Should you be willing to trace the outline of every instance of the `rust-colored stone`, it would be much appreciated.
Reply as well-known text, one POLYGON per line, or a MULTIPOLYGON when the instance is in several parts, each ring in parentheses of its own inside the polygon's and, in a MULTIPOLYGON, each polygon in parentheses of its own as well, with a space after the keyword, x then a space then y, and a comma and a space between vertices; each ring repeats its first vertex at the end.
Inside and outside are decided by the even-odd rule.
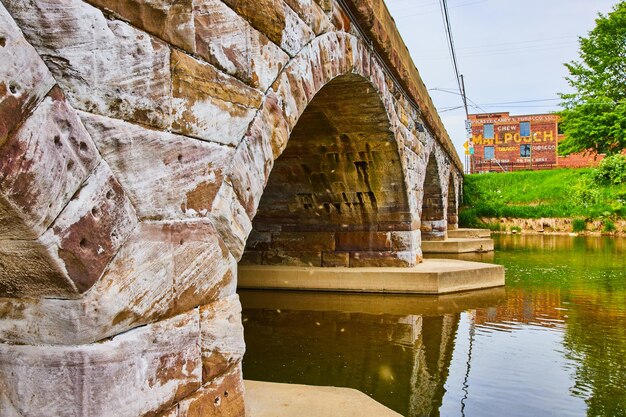
POLYGON ((209 62, 252 87, 265 91, 274 80, 279 72, 288 61, 289 56, 262 33, 250 26, 250 24, 220 0, 204 0, 194 3, 194 14, 196 34, 197 54, 209 62))
POLYGON ((251 120, 262 103, 262 94, 258 91, 231 77, 218 71, 215 67, 201 62, 179 51, 172 51, 173 104, 173 115, 172 130, 181 134, 228 145, 237 145, 242 139, 251 120))
POLYGON ((100 160, 98 153, 92 141, 75 112, 64 99, 57 87, 43 102, 0 149, 0 205, 5 208, 0 210, 0 238, 35 239, 42 235, 97 165, 100 160))
POLYGON ((337 250, 342 251, 386 251, 391 250, 391 238, 389 232, 337 232, 337 250))
POLYGON ((192 0, 86 0, 97 7, 113 12, 117 16, 131 23, 136 27, 156 36, 165 41, 186 50, 191 53, 195 52, 193 17, 192 12, 192 0))
POLYGON ((201 349, 202 353, 203 381, 208 382, 222 374, 242 360, 245 349, 241 316, 241 306, 238 295, 234 294, 226 298, 204 306, 200 308, 201 349))
POLYGON ((60 0, 52 2, 44 0, 5 1, 7 8, 28 40, 35 48, 47 65, 74 108, 165 129, 170 123, 171 93, 171 78, 169 68, 169 47, 163 42, 137 29, 123 21, 107 19, 100 10, 80 0, 60 0))
POLYGON ((226 372, 226 373, 206 384, 194 394, 180 402, 178 417, 245 417, 245 409, 243 379, 241 369, 241 364, 239 363, 226 372))
POLYGON ((263 105, 255 118, 248 131, 248 136, 258 138, 264 142, 269 143, 272 149, 274 159, 278 158, 282 153, 288 141, 290 132, 287 122, 284 117, 279 99, 276 95, 274 91, 270 90, 265 97, 263 105))
POLYGON ((2 44, 0 50, 0 146, 5 142, 9 134, 35 107, 45 96, 53 86, 55 81, 36 51, 24 38, 20 30, 3 5, 0 3, 0 40, 2 44))
POLYGON ((68 204, 52 226, 41 239, 45 242, 58 241, 58 255, 63 261, 68 274, 75 283, 80 292, 86 291, 98 280, 109 262, 135 227, 137 221, 134 210, 119 183, 114 179, 110 170, 105 163, 101 163, 91 176, 68 204))
POLYGON ((133 330, 100 343, 74 346, 28 346, 0 344, 0 385, 6 384, 6 390, 1 393, 9 398, 9 402, 18 406, 26 416, 105 416, 134 417, 163 411, 201 387, 201 375, 199 317, 198 309, 179 316, 133 330))
POLYGON ((230 7, 239 15, 246 19, 253 27, 263 33, 277 45, 281 45, 284 30, 286 26, 286 22, 284 4, 282 0, 223 0, 230 7))
POLYGON ((233 148, 164 132, 148 130, 136 125, 86 113, 81 113, 81 117, 102 155, 109 164, 116 177, 124 187, 135 207, 140 218, 157 219, 169 219, 205 216, 210 209, 234 152, 233 148))

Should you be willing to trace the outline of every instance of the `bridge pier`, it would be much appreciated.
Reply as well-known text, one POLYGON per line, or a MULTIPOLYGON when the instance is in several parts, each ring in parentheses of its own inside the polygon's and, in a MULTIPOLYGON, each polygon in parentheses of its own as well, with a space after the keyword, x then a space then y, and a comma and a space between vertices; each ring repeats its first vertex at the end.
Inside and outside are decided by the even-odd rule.
POLYGON ((249 1, 217 0, 158 2, 135 0, 0 0, 0 379, 0 416, 144 416, 243 415, 241 362, 244 346, 236 284, 237 261, 254 258, 264 263, 317 263, 321 266, 414 266, 421 261, 421 236, 427 226, 441 234, 455 217, 446 193, 451 177, 459 191, 462 186, 462 166, 389 14, 380 0, 361 2, 312 1, 276 0, 249 1), (422 203, 432 199, 427 188, 438 180, 442 191, 436 202, 445 215, 421 222, 422 203), (436 164, 439 176, 433 179, 426 168, 429 160, 436 164))

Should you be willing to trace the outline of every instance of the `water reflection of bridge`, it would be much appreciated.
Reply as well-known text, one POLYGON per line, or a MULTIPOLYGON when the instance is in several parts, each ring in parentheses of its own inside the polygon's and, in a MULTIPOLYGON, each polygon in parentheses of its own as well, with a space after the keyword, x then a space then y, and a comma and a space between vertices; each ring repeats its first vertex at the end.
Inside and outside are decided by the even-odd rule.
POLYGON ((356 388, 404 415, 413 417, 435 415, 442 402, 461 312, 469 308, 493 306, 504 299, 505 289, 499 288, 463 294, 440 296, 413 296, 246 291, 241 292, 247 349, 244 365, 247 378, 315 385, 329 385, 356 388))

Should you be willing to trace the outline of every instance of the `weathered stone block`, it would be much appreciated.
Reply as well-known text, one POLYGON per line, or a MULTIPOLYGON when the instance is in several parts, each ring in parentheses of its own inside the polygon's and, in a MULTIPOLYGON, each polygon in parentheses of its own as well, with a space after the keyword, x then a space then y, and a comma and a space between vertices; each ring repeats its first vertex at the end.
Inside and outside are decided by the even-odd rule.
POLYGON ((4 143, 11 131, 27 116, 52 88, 55 82, 46 66, 35 50, 24 38, 20 30, 13 19, 2 4, 0 4, 0 137, 0 146, 4 143))
POLYGON ((386 251, 391 250, 392 245, 390 232, 337 232, 337 250, 342 251, 386 251))
POLYGON ((288 125, 282 111, 282 104, 276 94, 273 90, 269 90, 266 96, 263 104, 259 112, 252 123, 248 131, 248 136, 260 139, 265 143, 269 143, 272 149, 274 159, 278 158, 286 147, 290 133, 288 125))
POLYGON ((241 369, 241 364, 237 364, 224 374, 217 378, 206 384, 192 395, 180 402, 178 409, 178 417, 245 417, 244 391, 243 380, 241 369))
POLYGON ((285 22, 285 28, 282 34, 280 46, 284 50, 291 56, 295 56, 306 45, 315 37, 315 34, 311 28, 286 4, 282 3, 284 8, 285 22))
POLYGON ((59 259, 56 252, 57 248, 53 245, 45 245, 36 240, 18 240, 11 239, 0 241, 0 296, 5 297, 43 297, 76 298, 79 293, 74 282, 68 277, 62 263, 59 259))
POLYGON ((255 28, 264 34, 277 45, 281 45, 283 33, 286 26, 285 8, 282 0, 222 0, 239 15, 246 19, 255 28))
POLYGON ((220 0, 203 0, 194 3, 194 12, 197 54, 212 64, 249 85, 264 91, 271 85, 279 72, 288 61, 289 56, 263 34, 255 29, 244 19, 227 6, 220 0))
POLYGON ((169 127, 171 100, 170 94, 171 86, 169 49, 166 44, 120 20, 107 20, 101 11, 79 0, 62 0, 51 2, 44 0, 17 0, 4 3, 26 38, 43 58, 74 108, 161 128, 169 127))
POLYGON ((335 232, 281 232, 272 234, 272 248, 275 249, 287 251, 312 251, 316 252, 325 251, 335 251, 335 232))
POLYGON ((123 20, 130 22, 134 26, 151 34, 167 42, 186 50, 191 53, 195 53, 195 40, 192 7, 192 0, 87 0, 89 3, 112 12, 123 20))
POLYGON ((236 146, 242 139, 257 110, 262 105, 262 94, 238 80, 220 72, 212 65, 203 63, 175 49, 172 53, 173 105, 173 113, 172 130, 181 134, 219 143, 236 146))
POLYGON ((314 0, 285 0, 285 2, 293 11, 297 13, 300 18, 311 28, 316 35, 333 29, 330 21, 320 6, 314 0))
POLYGON ((322 252, 322 267, 350 267, 350 252, 322 252))
POLYGON ((321 251, 293 251, 271 250, 264 253, 264 264, 269 265, 279 265, 302 266, 321 266, 321 251))
POLYGON ((0 324, 0 339, 10 342, 32 344, 77 344, 92 343, 139 326, 177 314, 199 305, 210 303, 234 293, 236 288, 236 261, 228 252, 219 235, 208 220, 171 222, 144 222, 139 225, 107 268, 102 278, 81 299, 73 300, 43 299, 20 299, 0 298, 0 311, 4 314, 0 324))
POLYGON ((173 283, 174 303, 168 314, 176 313, 229 296, 235 292, 236 286, 236 260, 230 253, 227 247, 212 223, 207 220, 201 220, 194 222, 175 222, 169 225, 168 229, 173 247, 173 283))
POLYGON ((0 149, 0 239, 35 239, 42 235, 69 201, 72 196, 93 170, 100 160, 97 150, 74 110, 68 105, 59 89, 55 88, 0 149))
POLYGON ((202 378, 199 313, 197 309, 164 321, 139 328, 99 343, 76 346, 27 346, 0 344, 0 379, 5 385, 3 392, 19 416, 28 417, 50 416, 67 417, 85 416, 100 417, 110 416, 133 417, 162 411, 201 387, 202 378))
POLYGON ((421 235, 423 240, 444 240, 445 238, 447 227, 447 222, 444 220, 422 220, 421 225, 421 235))
POLYGON ((393 252, 390 251, 386 252, 352 252, 350 255, 350 267, 411 267, 420 262, 419 256, 420 255, 413 251, 393 252))
POLYGON ((420 245, 420 230, 414 230, 412 231, 392 231, 391 233, 392 251, 414 251, 419 249, 420 245))
POLYGON ((116 177, 126 190, 140 218, 155 219, 176 219, 202 216, 206 216, 221 185, 225 172, 234 154, 234 148, 173 134, 146 129, 140 126, 104 117, 81 113, 81 117, 103 157, 109 164, 116 177))
POLYGON ((254 137, 250 136, 246 136, 244 140, 237 147, 229 173, 229 179, 241 204, 245 208, 249 218, 253 218, 255 214, 269 176, 274 163, 273 152, 269 143, 261 136, 254 137))
POLYGON ((202 353, 203 375, 203 381, 207 382, 224 373, 242 360, 245 350, 245 346, 241 316, 241 306, 238 295, 234 294, 226 298, 200 308, 201 349, 202 353))
POLYGON ((209 215, 230 251, 237 260, 241 259, 247 237, 252 229, 252 222, 245 209, 239 201, 231 183, 228 178, 223 183, 214 201, 212 209, 209 215))
POLYGON ((63 260, 65 268, 80 292, 86 291, 99 279, 107 265, 137 224, 137 219, 133 208, 120 185, 115 179, 106 163, 101 163, 70 201, 48 231, 40 238, 43 243, 54 242, 58 245, 58 256, 63 260))

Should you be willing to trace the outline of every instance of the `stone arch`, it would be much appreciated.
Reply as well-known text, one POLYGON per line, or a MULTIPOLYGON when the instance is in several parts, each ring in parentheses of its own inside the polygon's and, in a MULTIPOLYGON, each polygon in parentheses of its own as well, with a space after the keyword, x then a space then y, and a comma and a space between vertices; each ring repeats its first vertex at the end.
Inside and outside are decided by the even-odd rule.
MULTIPOLYGON (((276 158, 281 155, 301 116, 321 89, 336 79, 347 80, 363 79, 367 85, 368 93, 378 95, 378 111, 387 118, 387 130, 391 132, 390 138, 397 138, 393 144, 399 160, 398 170, 404 166, 404 136, 396 130, 399 122, 384 71, 362 41, 352 35, 341 32, 331 32, 318 37, 289 62, 266 95, 264 103, 237 150, 231 170, 217 196, 212 216, 231 252, 238 260, 242 256, 246 240, 252 229, 252 223, 276 158)), ((418 234, 412 227, 417 224, 408 205, 401 205, 406 220, 391 227, 371 222, 360 231, 372 232, 381 231, 384 239, 385 254, 379 254, 380 261, 371 261, 376 264, 399 263, 408 267, 420 261, 419 246, 416 242, 418 234), (395 239, 397 244, 391 242, 395 239)), ((325 207, 330 211, 335 210, 334 205, 328 200, 325 207)), ((372 201, 369 195, 363 193, 362 198, 371 205, 372 201)), ((403 196, 407 195, 406 187, 401 186, 403 196)), ((400 174, 396 186, 403 179, 400 174)), ((375 239, 371 233, 367 239, 375 239)))
POLYGON ((411 247, 402 246, 400 240, 407 234, 406 227, 412 223, 400 157, 393 130, 379 94, 368 79, 353 73, 347 73, 335 78, 320 89, 307 106, 290 134, 289 141, 282 155, 276 160, 253 222, 253 229, 243 261, 251 263, 326 266, 412 265, 416 258, 411 247))
POLYGON ((449 178, 448 186, 447 209, 447 229, 449 230, 458 229, 458 210, 459 206, 458 191, 456 177, 451 171, 449 178))
POLYGON ((440 168, 437 159, 435 150, 429 156, 426 168, 423 189, 423 194, 421 216, 421 235, 424 240, 441 240, 445 239, 446 227, 444 197, 441 182, 440 168))

